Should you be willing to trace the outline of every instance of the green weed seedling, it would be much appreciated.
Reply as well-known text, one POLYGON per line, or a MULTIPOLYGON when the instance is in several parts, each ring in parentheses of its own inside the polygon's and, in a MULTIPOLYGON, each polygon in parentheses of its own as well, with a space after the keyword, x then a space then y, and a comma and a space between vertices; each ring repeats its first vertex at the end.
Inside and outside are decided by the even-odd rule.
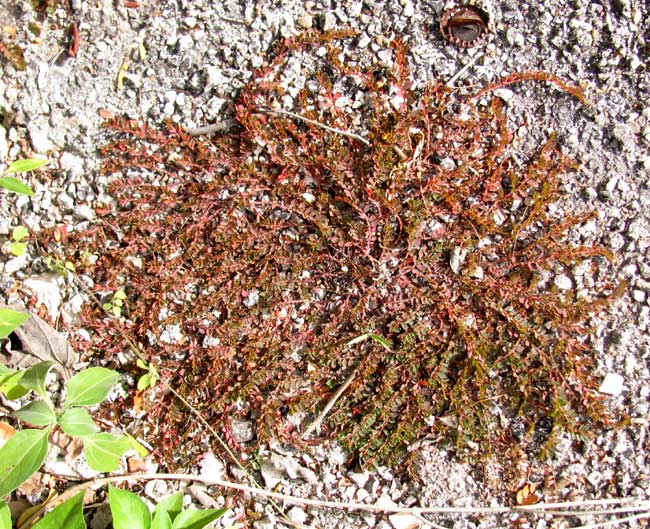
MULTIPOLYGON (((125 490, 109 486, 109 501, 113 522, 114 529, 201 529, 211 522, 221 517, 229 509, 208 509, 204 510, 192 509, 183 510, 182 493, 178 492, 161 500, 156 506, 152 515, 145 503, 135 494, 125 490)), ((83 513, 83 491, 59 505, 34 525, 32 529, 86 529, 83 513)), ((12 529, 11 520, 9 509, 5 504, 0 503, 0 529, 12 529)))
POLYGON ((123 305, 125 300, 127 296, 123 289, 119 289, 114 292, 110 301, 103 303, 102 307, 105 311, 109 312, 115 316, 119 318, 122 314, 123 305))
POLYGON ((101 431, 85 408, 102 402, 120 377, 115 371, 100 367, 89 368, 77 374, 69 380, 66 386, 66 399, 60 409, 55 408, 46 390, 46 377, 55 362, 45 361, 23 370, 12 370, 0 363, 0 391, 10 400, 21 398, 31 391, 40 397, 27 404, 14 413, 20 421, 38 428, 29 428, 18 432, 0 448, 0 497, 12 492, 41 467, 47 454, 49 434, 58 426, 65 434, 82 439, 86 459, 90 467, 99 472, 109 472, 118 469, 120 457, 129 449, 134 448, 134 441, 123 435, 115 435, 101 431))
POLYGON ((150 363, 146 363, 142 360, 138 359, 136 363, 138 367, 147 371, 147 372, 139 378, 137 385, 137 390, 142 391, 148 388, 153 388, 156 384, 159 378, 159 375, 155 366, 150 363))

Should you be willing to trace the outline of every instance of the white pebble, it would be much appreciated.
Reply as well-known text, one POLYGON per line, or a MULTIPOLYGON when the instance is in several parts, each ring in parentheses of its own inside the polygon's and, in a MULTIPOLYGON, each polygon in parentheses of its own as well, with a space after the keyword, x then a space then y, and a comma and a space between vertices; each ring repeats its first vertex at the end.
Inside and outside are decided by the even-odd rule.
POLYGON ((622 376, 615 373, 609 373, 605 375, 605 376, 599 388, 599 392, 605 394, 616 396, 620 395, 622 393, 623 389, 624 378, 622 376))

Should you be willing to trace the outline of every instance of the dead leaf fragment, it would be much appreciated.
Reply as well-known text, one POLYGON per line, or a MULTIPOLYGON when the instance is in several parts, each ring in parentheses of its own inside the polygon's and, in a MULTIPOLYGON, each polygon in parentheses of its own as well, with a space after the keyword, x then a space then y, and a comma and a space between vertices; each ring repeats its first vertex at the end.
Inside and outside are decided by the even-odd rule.
MULTIPOLYGON (((75 354, 65 338, 57 331, 42 319, 33 313, 29 319, 13 332, 22 344, 24 354, 12 355, 10 365, 15 368, 25 368, 43 361, 54 360, 55 368, 67 379, 71 377, 73 364, 75 360, 75 354)), ((24 312, 27 312, 22 307, 10 307, 0 304, 0 308, 10 308, 24 312)))
POLYGON ((27 63, 24 56, 22 49, 19 45, 15 44, 0 44, 0 52, 4 57, 8 61, 13 65, 15 69, 21 71, 25 71, 27 67, 27 63))
POLYGON ((9 424, 5 422, 0 422, 0 447, 13 436, 16 432, 14 428, 9 424))
POLYGON ((540 499, 540 495, 534 494, 537 487, 535 483, 529 483, 531 484, 526 484, 517 491, 516 495, 516 499, 517 505, 532 505, 538 503, 540 499))

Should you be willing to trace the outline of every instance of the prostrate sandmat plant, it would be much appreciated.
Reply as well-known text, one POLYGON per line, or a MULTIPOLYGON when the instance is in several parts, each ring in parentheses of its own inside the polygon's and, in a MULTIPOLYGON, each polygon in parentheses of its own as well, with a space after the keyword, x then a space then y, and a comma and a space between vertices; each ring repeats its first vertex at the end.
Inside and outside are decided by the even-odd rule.
MULTIPOLYGON (((82 346, 91 356, 117 366, 119 354, 129 349, 124 334, 141 349, 159 377, 191 403, 209 423, 218 426, 233 449, 242 448, 231 430, 232 421, 243 417, 254 422, 257 440, 305 441, 303 432, 328 402, 331 407, 313 431, 338 438, 362 464, 402 461, 415 441, 429 435, 488 453, 525 441, 535 447, 550 446, 557 430, 588 436, 611 420, 597 393, 587 316, 607 302, 616 285, 603 276, 609 254, 601 248, 579 247, 567 242, 568 230, 593 217, 564 215, 554 205, 561 177, 577 165, 560 150, 553 135, 521 164, 511 156, 512 137, 501 101, 490 93, 463 95, 437 83, 416 92, 410 88, 405 49, 394 42, 394 67, 389 71, 339 62, 338 36, 307 34, 276 46, 273 61, 257 72, 234 103, 234 127, 212 138, 194 137, 171 122, 164 131, 119 118, 107 124, 115 139, 102 149, 116 204, 98 212, 98 221, 66 240, 65 258, 75 256, 77 270, 93 278, 99 296, 124 291, 119 324, 91 306, 83 319, 92 339, 82 346), (299 64, 307 78, 289 114, 279 104, 287 94, 289 73, 299 64), (594 276, 590 289, 565 288, 577 263, 594 276)), ((137 397, 139 411, 146 412, 142 436, 155 440, 154 450, 176 465, 186 465, 212 442, 185 408, 162 384, 137 397)), ((560 89, 558 97, 582 97, 582 91, 542 72, 514 75, 503 83, 545 79, 560 89)))

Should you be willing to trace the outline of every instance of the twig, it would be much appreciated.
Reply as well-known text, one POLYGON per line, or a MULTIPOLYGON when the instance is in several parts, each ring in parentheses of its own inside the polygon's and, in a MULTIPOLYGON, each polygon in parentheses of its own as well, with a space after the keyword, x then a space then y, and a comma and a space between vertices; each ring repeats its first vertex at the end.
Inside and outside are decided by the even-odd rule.
MULTIPOLYGON (((47 507, 57 505, 85 489, 123 481, 144 481, 156 479, 182 481, 193 481, 275 499, 293 504, 350 511, 361 511, 381 513, 404 513, 416 516, 424 514, 506 514, 537 511, 553 515, 553 508, 566 508, 572 506, 604 504, 619 504, 639 502, 639 506, 633 507, 637 510, 650 510, 650 502, 633 498, 613 500, 595 500, 547 504, 539 504, 528 506, 502 507, 421 507, 415 508, 310 499, 297 497, 224 480, 185 474, 161 473, 148 473, 129 475, 115 476, 88 481, 67 490, 50 502, 47 507)), ((32 516, 23 526, 44 511, 44 506, 32 516)), ((650 511, 635 516, 642 518, 650 516, 650 511)), ((599 526, 585 526, 577 529, 586 529, 599 526)), ((619 521, 624 521, 629 519, 620 517, 619 521)), ((581 511, 576 511, 574 515, 579 516, 581 511)), ((607 510, 603 510, 602 515, 607 514, 607 510)))
POLYGON ((260 108, 257 112, 266 113, 271 113, 281 115, 298 119, 331 132, 355 139, 361 142, 366 146, 371 147, 371 143, 364 138, 356 134, 331 127, 314 120, 299 115, 292 112, 278 109, 276 110, 265 108, 260 108))
POLYGON ((323 409, 312 423, 307 427, 303 433, 303 437, 307 437, 319 426, 336 402, 347 388, 352 382, 358 370, 358 365, 352 371, 334 394, 328 401, 323 409))
POLYGON ((208 125, 191 129, 187 132, 190 136, 209 135, 218 132, 225 132, 229 130, 235 126, 237 122, 233 119, 226 119, 213 124, 208 125))
POLYGON ((604 522, 580 526, 573 528, 576 529, 595 529, 603 527, 607 527, 630 522, 646 518, 650 518, 650 512, 644 513, 628 517, 618 518, 604 522))
POLYGON ((463 76, 484 54, 484 52, 479 52, 473 57, 455 74, 446 82, 446 86, 451 88, 457 80, 463 76))

